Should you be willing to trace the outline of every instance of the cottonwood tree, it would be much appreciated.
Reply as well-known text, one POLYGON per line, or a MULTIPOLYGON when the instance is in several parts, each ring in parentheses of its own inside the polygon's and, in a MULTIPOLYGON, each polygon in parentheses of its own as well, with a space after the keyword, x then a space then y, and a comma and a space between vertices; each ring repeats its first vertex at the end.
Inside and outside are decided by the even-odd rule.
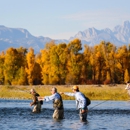
POLYGON ((75 39, 71 41, 67 46, 68 50, 68 52, 69 56, 68 54, 67 66, 68 74, 67 72, 66 83, 69 84, 78 84, 80 79, 81 71, 83 63, 83 54, 82 54, 78 51, 82 50, 81 43, 82 42, 78 39, 75 39))
POLYGON ((104 56, 102 51, 102 47, 100 43, 99 45, 94 46, 94 53, 95 59, 94 63, 95 63, 96 74, 95 77, 97 82, 98 80, 98 83, 102 83, 100 82, 102 81, 104 77, 103 78, 103 73, 105 65, 105 61, 104 56))
POLYGON ((5 56, 4 52, 1 52, 0 55, 0 84, 4 84, 4 64, 5 56))
POLYGON ((116 48, 112 43, 103 41, 101 42, 102 46, 102 50, 104 55, 105 63, 105 67, 106 65, 105 70, 107 72, 106 76, 106 80, 109 80, 114 83, 116 79, 116 67, 115 69, 116 65, 116 57, 115 59, 116 52, 116 48))
POLYGON ((7 49, 5 56, 4 66, 4 70, 5 84, 11 84, 9 85, 15 84, 19 84, 18 82, 21 77, 20 78, 20 73, 19 73, 21 69, 21 67, 24 67, 24 61, 25 57, 24 56, 20 50, 23 50, 21 49, 20 49, 11 48, 7 49))
POLYGON ((126 69, 125 72, 124 77, 124 81, 125 83, 129 82, 130 78, 129 77, 128 69, 126 69))
POLYGON ((50 71, 50 75, 49 73, 50 78, 48 79, 50 79, 50 83, 53 84, 65 84, 65 80, 67 71, 66 69, 67 55, 67 51, 66 44, 62 43, 61 43, 57 45, 52 47, 50 50, 50 64, 51 64, 50 68, 51 66, 50 71))
POLYGON ((128 67, 128 60, 127 62, 128 56, 128 51, 126 46, 125 45, 123 46, 118 48, 117 51, 116 55, 117 63, 118 64, 116 64, 119 71, 118 72, 118 76, 119 82, 120 82, 124 81, 124 77, 125 71, 128 67))
POLYGON ((93 61, 92 55, 93 51, 92 53, 92 47, 90 47, 87 45, 85 45, 84 48, 85 48, 83 54, 83 59, 84 57, 83 62, 84 62, 82 68, 81 75, 82 73, 81 78, 82 80, 83 78, 84 82, 86 82, 87 79, 92 80, 92 68, 91 63, 94 61, 90 62, 92 59, 93 61))
POLYGON ((50 65, 50 54, 49 53, 50 45, 49 48, 42 49, 40 52, 41 54, 41 61, 40 65, 41 67, 42 81, 43 84, 48 85, 49 83, 49 79, 50 65))
POLYGON ((33 85, 34 80, 35 76, 35 70, 34 72, 35 62, 35 58, 34 49, 32 48, 30 48, 28 53, 26 55, 26 60, 27 64, 26 62, 26 68, 25 68, 27 75, 28 83, 29 85, 33 85))

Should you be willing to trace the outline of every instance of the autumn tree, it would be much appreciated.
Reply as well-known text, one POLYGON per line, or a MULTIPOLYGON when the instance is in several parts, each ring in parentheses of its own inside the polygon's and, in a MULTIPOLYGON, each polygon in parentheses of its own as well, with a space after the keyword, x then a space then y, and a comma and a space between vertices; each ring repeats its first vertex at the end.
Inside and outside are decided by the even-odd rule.
POLYGON ((84 78, 84 82, 86 82, 86 80, 92 80, 92 66, 90 66, 94 63, 92 63, 94 59, 94 56, 92 59, 92 55, 93 51, 92 53, 92 47, 90 47, 87 45, 85 45, 84 48, 85 48, 83 54, 84 59, 83 60, 84 63, 83 64, 81 73, 82 75, 83 80, 84 78))
POLYGON ((127 68, 125 71, 124 77, 124 81, 125 83, 129 82, 129 78, 130 80, 128 70, 127 68))
POLYGON ((66 67, 67 57, 68 59, 67 54, 67 48, 66 44, 63 43, 59 43, 61 44, 56 45, 51 48, 49 52, 50 52, 50 67, 49 80, 51 84, 65 84, 66 73, 67 73, 66 67))
POLYGON ((102 49, 105 61, 105 71, 107 72, 106 75, 106 80, 108 80, 108 79, 112 82, 114 83, 116 80, 116 57, 115 59, 116 52, 116 48, 112 43, 108 42, 102 41, 102 49))
POLYGON ((94 46, 94 53, 95 57, 94 55, 95 59, 94 64, 95 62, 96 75, 95 76, 97 82, 98 80, 98 83, 101 83, 104 79, 103 73, 105 65, 105 61, 104 56, 102 49, 102 43, 101 43, 98 45, 94 46))
POLYGON ((52 73, 51 70, 52 70, 51 65, 50 59, 51 51, 50 50, 57 45, 55 43, 53 40, 48 43, 46 43, 45 48, 41 50, 40 51, 41 57, 41 61, 40 65, 41 69, 42 81, 43 84, 52 84, 51 77, 52 79, 51 74, 52 73))
POLYGON ((124 77, 125 71, 128 67, 128 60, 127 62, 128 56, 128 50, 126 46, 125 45, 123 46, 118 48, 117 51, 116 55, 117 63, 116 65, 118 69, 118 79, 120 80, 118 80, 120 83, 124 81, 124 77))
POLYGON ((17 49, 19 55, 18 56, 20 59, 19 65, 21 65, 17 73, 17 79, 16 77, 17 83, 17 84, 22 85, 26 85, 27 83, 27 75, 25 69, 26 63, 26 59, 27 49, 22 47, 18 48, 17 49))
POLYGON ((83 54, 80 53, 81 49, 82 51, 82 46, 80 45, 82 45, 80 40, 79 39, 75 39, 73 40, 69 43, 67 47, 68 49, 68 55, 67 66, 68 74, 67 72, 66 83, 69 84, 78 84, 80 79, 82 66, 83 64, 83 54))
MULTIPOLYGON (((20 52, 20 49, 10 48, 6 51, 4 65, 4 70, 5 84, 18 84, 18 80, 20 79, 20 75, 19 74, 21 73, 19 73, 21 69, 21 67, 25 66, 24 65, 24 61, 25 57, 23 56, 26 56, 22 54, 22 52, 20 52)), ((25 52, 23 50, 24 54, 25 52)))
POLYGON ((34 84, 42 84, 42 69, 40 65, 41 63, 41 55, 39 52, 37 55, 36 53, 35 60, 35 65, 34 70, 35 74, 34 77, 35 81, 34 79, 34 84))
POLYGON ((5 56, 4 52, 1 52, 0 55, 0 84, 4 84, 4 62, 5 56))
POLYGON ((26 55, 26 62, 27 62, 25 70, 26 70, 28 82, 29 85, 33 85, 35 74, 34 70, 35 64, 35 58, 34 49, 30 48, 28 53, 26 55))
POLYGON ((130 75, 130 43, 128 46, 128 60, 127 58, 128 64, 128 72, 130 75))
POLYGON ((95 55, 95 50, 93 46, 92 49, 90 57, 90 64, 92 72, 91 71, 92 76, 92 80, 95 81, 96 81, 96 55, 95 57, 96 53, 95 55))

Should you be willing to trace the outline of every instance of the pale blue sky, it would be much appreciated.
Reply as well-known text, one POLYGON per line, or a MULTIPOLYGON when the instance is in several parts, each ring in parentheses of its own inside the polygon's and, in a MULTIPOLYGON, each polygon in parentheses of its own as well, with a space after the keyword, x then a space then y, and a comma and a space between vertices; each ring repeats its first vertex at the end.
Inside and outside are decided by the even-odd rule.
POLYGON ((117 25, 122 25, 124 21, 128 20, 129 22, 130 20, 130 0, 0 0, 0 25, 3 25, 7 27, 16 28, 23 28, 28 30, 32 35, 36 36, 40 36, 49 37, 55 39, 69 39, 70 37, 75 35, 79 31, 83 31, 89 28, 94 27, 97 29, 103 29, 108 27, 108 28, 112 29, 117 25))

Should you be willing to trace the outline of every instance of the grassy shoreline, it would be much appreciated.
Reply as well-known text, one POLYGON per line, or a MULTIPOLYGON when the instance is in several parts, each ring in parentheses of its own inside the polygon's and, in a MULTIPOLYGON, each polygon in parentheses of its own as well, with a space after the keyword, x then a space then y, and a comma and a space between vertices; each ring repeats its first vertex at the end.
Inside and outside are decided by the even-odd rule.
MULTIPOLYGON (((5 99, 31 99, 31 94, 30 96, 29 91, 32 87, 33 88, 41 95, 39 96, 47 96, 52 94, 50 93, 51 87, 56 87, 58 90, 58 92, 72 92, 72 90, 71 89, 73 85, 47 85, 25 86, 11 85, 13 86, 5 85, 1 85, 0 88, 0 98, 5 99)), ((78 85, 81 92, 82 92, 92 100, 128 100, 129 98, 129 97, 125 88, 126 85, 118 85, 114 86, 104 85, 78 85)), ((75 100, 73 99, 75 98, 63 95, 62 96, 63 100, 75 100)))

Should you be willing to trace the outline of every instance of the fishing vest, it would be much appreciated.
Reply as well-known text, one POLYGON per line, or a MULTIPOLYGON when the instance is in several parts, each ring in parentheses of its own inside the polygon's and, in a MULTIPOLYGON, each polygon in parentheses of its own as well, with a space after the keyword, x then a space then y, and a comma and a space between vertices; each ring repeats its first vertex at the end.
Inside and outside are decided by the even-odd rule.
POLYGON ((56 109, 63 109, 63 103, 62 98, 60 94, 57 94, 61 97, 58 99, 53 100, 53 108, 56 109))
POLYGON ((35 104, 38 104, 40 102, 41 105, 43 105, 43 101, 38 101, 38 97, 41 96, 37 93, 34 94, 34 99, 36 96, 36 100, 35 104))

